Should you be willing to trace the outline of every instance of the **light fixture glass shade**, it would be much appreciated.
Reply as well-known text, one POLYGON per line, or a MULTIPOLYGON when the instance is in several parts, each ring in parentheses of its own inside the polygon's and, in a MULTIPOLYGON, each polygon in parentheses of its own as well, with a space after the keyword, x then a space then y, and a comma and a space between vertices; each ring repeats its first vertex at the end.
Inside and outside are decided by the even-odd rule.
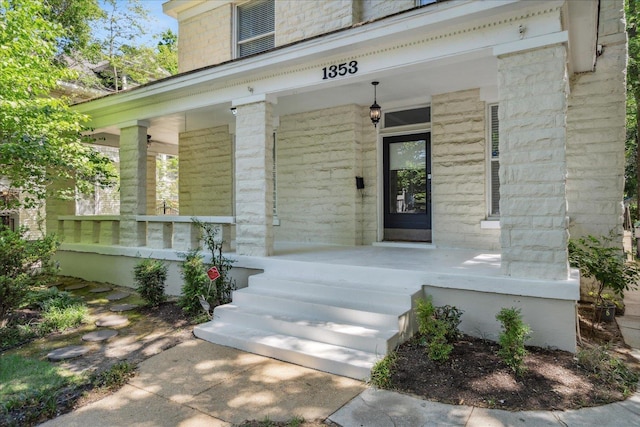
POLYGON ((381 115, 381 107, 374 101, 370 108, 370 118, 373 124, 377 127, 377 123, 380 121, 381 115))

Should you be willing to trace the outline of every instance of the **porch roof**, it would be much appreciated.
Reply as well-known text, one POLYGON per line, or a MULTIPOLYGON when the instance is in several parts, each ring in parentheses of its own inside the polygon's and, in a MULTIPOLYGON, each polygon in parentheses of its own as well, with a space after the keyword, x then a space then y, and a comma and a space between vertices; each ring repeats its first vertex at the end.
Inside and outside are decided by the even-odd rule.
POLYGON ((574 31, 565 32, 559 20, 560 11, 565 5, 565 1, 486 1, 453 0, 412 10, 354 27, 288 45, 257 55, 181 74, 130 90, 75 105, 76 110, 92 115, 92 127, 108 135, 119 135, 119 128, 132 120, 149 120, 148 133, 159 143, 177 144, 179 132, 234 123, 230 108, 233 104, 267 99, 276 103, 275 116, 315 110, 346 104, 369 105, 371 100, 370 80, 379 80, 378 98, 386 110, 393 109, 395 105, 428 102, 431 94, 481 87, 486 89, 484 96, 491 102, 497 101, 497 66, 495 46, 505 45, 507 49, 534 48, 540 43, 562 43, 570 40, 573 69, 580 72, 592 66, 595 53, 594 2, 570 2, 565 13, 568 29, 581 23, 582 32, 576 36, 574 31), (335 79, 322 79, 322 68, 356 58, 358 62, 359 73, 335 79), (526 25, 524 40, 519 33, 518 22, 526 25))

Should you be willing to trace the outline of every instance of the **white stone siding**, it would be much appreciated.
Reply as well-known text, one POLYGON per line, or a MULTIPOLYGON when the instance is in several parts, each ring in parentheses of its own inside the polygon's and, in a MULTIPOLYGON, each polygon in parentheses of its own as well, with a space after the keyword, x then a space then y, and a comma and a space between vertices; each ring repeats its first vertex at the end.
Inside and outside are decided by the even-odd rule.
POLYGON ((567 247, 568 231, 565 186, 566 169, 565 150, 566 137, 565 116, 567 108, 566 48, 563 44, 539 49, 507 55, 498 58, 498 85, 500 97, 499 115, 500 125, 500 195, 502 262, 503 273, 510 276, 561 280, 568 278, 567 247))
POLYGON ((372 125, 369 114, 369 107, 361 107, 359 111, 362 128, 361 134, 362 164, 362 175, 364 179, 365 188, 359 192, 362 199, 362 221, 360 226, 362 230, 362 245, 369 245, 378 240, 378 145, 379 143, 376 128, 372 125))
POLYGON ((157 215, 156 206, 156 155, 148 155, 146 165, 147 169, 146 176, 147 196, 147 200, 146 215, 157 215))
MULTIPOLYGON (((360 174, 358 149, 360 144, 356 140, 362 126, 362 111, 360 107, 350 105, 335 108, 292 115, 280 118, 277 149, 278 215, 280 225, 276 231, 278 241, 308 242, 353 245, 360 243, 362 236, 358 219, 362 197, 355 188, 355 176, 360 174)), ((375 176, 365 177, 365 183, 369 185, 373 196, 375 176)))
POLYGON ((279 46, 342 28, 350 27, 354 22, 353 0, 307 1, 276 1, 275 10, 275 45, 279 46))
POLYGON ((603 0, 600 5, 599 42, 603 47, 603 54, 597 58, 595 71, 574 76, 571 81, 567 121, 567 195, 570 220, 570 233, 572 238, 588 235, 608 235, 612 231, 617 234, 621 234, 623 208, 622 204, 624 184, 625 146, 625 101, 626 39, 622 0, 603 0))
POLYGON ((259 256, 268 256, 272 254, 274 241, 273 230, 273 126, 272 105, 266 101, 237 106, 236 122, 236 150, 235 154, 236 164, 236 253, 240 255, 259 256))
POLYGON ((232 139, 227 126, 219 127, 181 133, 179 139, 179 199, 181 215, 222 216, 228 216, 233 214, 232 202, 233 198, 233 166, 232 139))
POLYGON ((361 9, 361 21, 367 21, 376 19, 406 10, 410 9, 416 6, 416 0, 362 0, 361 9))
POLYGON ((147 128, 143 126, 132 126, 121 129, 120 140, 120 171, 121 176, 120 203, 120 244, 124 246, 144 246, 146 238, 145 224, 136 221, 135 216, 145 214, 147 207, 146 197, 147 191, 146 185, 147 139, 147 128))
POLYGON ((488 211, 486 194, 487 188, 486 110, 486 104, 480 100, 480 89, 462 91, 432 96, 432 133, 431 137, 432 157, 432 216, 433 240, 436 245, 443 247, 478 248, 495 250, 499 249, 499 230, 481 229, 480 224, 486 217, 488 211))
POLYGON ((184 72, 210 65, 217 64, 232 59, 232 4, 226 4, 179 23, 178 60, 179 72, 184 72))
MULTIPOLYGON (((45 213, 46 225, 45 229, 47 234, 58 233, 58 237, 62 240, 64 240, 64 233, 61 233, 59 229, 59 224, 57 219, 59 215, 75 215, 75 210, 76 208, 74 200, 63 200, 59 198, 50 197, 46 199, 45 208, 45 213)), ((63 189, 71 189, 75 187, 75 183, 70 180, 55 179, 51 184, 52 191, 63 189)))

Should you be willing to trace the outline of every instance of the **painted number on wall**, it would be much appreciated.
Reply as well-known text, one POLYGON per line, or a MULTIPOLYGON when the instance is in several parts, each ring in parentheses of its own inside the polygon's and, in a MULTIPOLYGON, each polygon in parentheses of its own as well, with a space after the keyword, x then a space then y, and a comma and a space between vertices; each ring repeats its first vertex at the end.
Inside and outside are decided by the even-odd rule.
POLYGON ((348 74, 356 74, 358 70, 358 65, 357 61, 353 60, 348 63, 335 64, 328 67, 323 67, 323 80, 327 79, 331 79, 335 78, 339 76, 344 76, 348 74))

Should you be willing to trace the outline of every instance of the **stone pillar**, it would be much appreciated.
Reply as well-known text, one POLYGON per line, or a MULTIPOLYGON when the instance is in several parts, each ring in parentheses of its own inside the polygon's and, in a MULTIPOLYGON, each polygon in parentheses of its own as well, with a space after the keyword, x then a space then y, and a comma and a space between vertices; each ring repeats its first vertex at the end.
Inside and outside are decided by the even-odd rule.
POLYGON ((124 246, 144 246, 146 242, 146 231, 145 222, 138 223, 135 218, 138 215, 145 215, 147 208, 147 131, 148 123, 141 121, 137 121, 122 127, 121 126, 120 141, 120 244, 124 246))
POLYGON ((156 153, 148 153, 146 157, 146 192, 147 196, 146 209, 146 215, 157 215, 158 213, 156 203, 157 199, 156 190, 156 153))
POLYGON ((566 117, 568 85, 566 68, 567 54, 565 45, 554 45, 533 50, 502 55, 498 59, 498 70, 500 137, 500 209, 502 265, 503 274, 510 276, 556 280, 567 279, 569 271, 567 247, 568 231, 567 204, 565 185, 567 169, 565 152, 566 138, 566 117))
POLYGON ((274 241, 273 234, 273 138, 272 105, 265 100, 263 101, 237 105, 236 126, 236 165, 235 176, 236 184, 235 188, 236 200, 236 253, 240 255, 261 256, 268 256, 272 254, 274 241))

